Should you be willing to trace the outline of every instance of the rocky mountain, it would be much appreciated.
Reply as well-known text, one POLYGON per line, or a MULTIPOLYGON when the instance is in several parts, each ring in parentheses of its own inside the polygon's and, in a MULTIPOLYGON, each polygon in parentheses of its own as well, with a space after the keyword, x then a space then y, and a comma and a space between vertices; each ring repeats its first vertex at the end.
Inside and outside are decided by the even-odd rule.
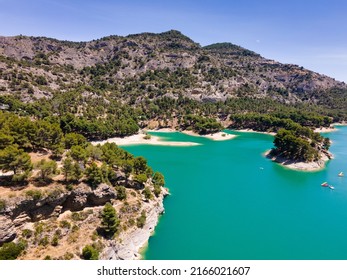
POLYGON ((88 42, 70 42, 41 37, 18 36, 14 37, 0 37, 0 94, 10 94, 20 96, 20 100, 31 101, 42 97, 50 98, 56 93, 69 91, 82 86, 89 86, 84 94, 91 94, 98 90, 104 91, 128 103, 139 103, 147 98, 151 100, 166 96, 172 98, 182 96, 205 102, 224 101, 229 98, 249 96, 262 98, 269 97, 280 102, 291 103, 307 101, 319 104, 319 92, 337 88, 346 89, 346 85, 329 77, 310 71, 296 65, 284 64, 264 58, 260 55, 231 43, 220 43, 202 47, 177 31, 173 30, 159 34, 147 33, 125 36, 111 36, 88 42))

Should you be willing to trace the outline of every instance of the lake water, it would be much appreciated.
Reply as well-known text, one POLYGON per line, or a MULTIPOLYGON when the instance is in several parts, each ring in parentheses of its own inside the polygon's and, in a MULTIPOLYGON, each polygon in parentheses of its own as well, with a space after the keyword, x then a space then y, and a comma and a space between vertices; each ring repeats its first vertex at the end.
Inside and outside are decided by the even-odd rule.
POLYGON ((336 157, 328 163, 324 170, 313 172, 294 171, 283 167, 264 157, 264 152, 273 146, 273 137, 265 134, 228 131, 239 136, 229 141, 214 141, 200 137, 195 137, 177 133, 151 133, 171 141, 186 141, 202 143, 200 146, 182 147, 141 145, 123 147, 127 150, 137 156, 141 155, 147 158, 150 166, 165 175, 166 185, 170 190, 171 195, 165 199, 165 213, 160 220, 144 254, 144 259, 165 260, 196 260, 205 259, 220 260, 247 259, 262 260, 347 259, 347 177, 337 177, 340 170, 347 174, 347 127, 339 127, 338 131, 327 134, 333 141, 330 150, 336 157), (336 190, 320 187, 325 180, 334 186, 336 190))

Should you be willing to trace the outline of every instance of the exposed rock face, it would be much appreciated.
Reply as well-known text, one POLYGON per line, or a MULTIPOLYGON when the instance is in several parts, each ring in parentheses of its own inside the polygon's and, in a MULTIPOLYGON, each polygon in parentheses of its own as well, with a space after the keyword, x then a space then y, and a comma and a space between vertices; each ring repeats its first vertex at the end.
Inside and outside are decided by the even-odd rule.
MULTIPOLYGON (((6 58, 0 61, 0 88, 9 93, 16 92, 21 89, 22 100, 31 101, 33 96, 37 98, 51 98, 54 92, 69 88, 73 89, 75 84, 93 85, 93 81, 86 73, 90 67, 113 68, 112 73, 107 70, 103 74, 99 71, 98 78, 106 84, 117 84, 118 90, 129 92, 123 84, 126 79, 133 79, 138 82, 142 80, 141 75, 155 71, 166 71, 169 76, 176 71, 181 72, 190 79, 178 93, 187 97, 204 102, 223 101, 230 97, 235 97, 240 93, 254 95, 260 98, 269 97, 286 102, 301 102, 308 98, 314 103, 319 96, 318 92, 340 87, 345 89, 346 85, 331 78, 305 69, 296 65, 282 64, 272 60, 266 59, 251 51, 230 43, 221 43, 203 47, 177 31, 170 31, 158 34, 146 33, 124 37, 118 36, 111 36, 88 42, 70 42, 41 37, 18 36, 14 37, 0 37, 0 57, 6 58), (12 69, 21 74, 21 79, 28 80, 33 85, 30 93, 27 88, 11 88, 12 69), (31 81, 31 77, 43 76, 47 81, 44 90, 31 81), (66 82, 61 84, 61 78, 66 82)), ((152 83, 150 88, 163 91, 160 95, 173 95, 173 90, 169 88, 166 91, 152 83)), ((143 97, 151 96, 150 92, 144 87, 138 101, 143 97)))
POLYGON ((105 184, 100 184, 95 190, 91 189, 88 185, 81 183, 77 188, 70 192, 62 192, 37 200, 29 198, 24 198, 7 207, 0 217, 0 244, 13 240, 16 236, 16 228, 21 226, 28 222, 33 222, 42 220, 54 216, 58 216, 62 213, 68 210, 73 211, 83 210, 86 207, 90 207, 103 205, 107 202, 117 197, 116 191, 111 187, 105 184))
POLYGON ((140 259, 141 257, 140 252, 139 254, 140 249, 144 247, 153 233, 156 226, 158 222, 159 216, 164 213, 163 201, 164 197, 168 195, 168 191, 162 187, 162 192, 159 197, 149 201, 147 204, 145 209, 146 213, 146 222, 143 228, 137 228, 129 232, 123 233, 119 238, 123 241, 120 243, 115 240, 111 240, 101 256, 102 259, 115 260, 127 260, 140 259))
POLYGON ((4 244, 3 243, 12 241, 16 236, 16 233, 14 224, 10 218, 4 216, 0 216, 0 245, 4 244))

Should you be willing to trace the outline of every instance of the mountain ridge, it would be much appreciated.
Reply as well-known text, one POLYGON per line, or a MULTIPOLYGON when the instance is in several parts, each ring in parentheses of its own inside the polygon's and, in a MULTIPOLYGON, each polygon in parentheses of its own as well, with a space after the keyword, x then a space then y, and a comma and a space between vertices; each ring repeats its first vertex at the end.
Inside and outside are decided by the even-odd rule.
MULTIPOLYGON (((129 35, 124 37, 112 35, 95 40, 84 42, 61 41, 52 38, 19 36, 11 37, 0 37, 0 57, 12 59, 18 62, 25 62, 31 66, 43 68, 41 72, 47 79, 52 78, 46 89, 50 92, 61 89, 61 86, 50 86, 56 80, 52 74, 54 66, 63 67, 69 67, 75 78, 64 77, 74 83, 91 84, 91 79, 81 77, 78 71, 82 71, 89 67, 96 67, 104 65, 113 67, 113 72, 101 79, 108 85, 107 79, 111 77, 118 81, 129 77, 138 77, 146 71, 164 70, 168 68, 171 72, 180 69, 189 70, 189 75, 198 79, 197 83, 192 82, 182 94, 197 99, 197 91, 205 95, 212 96, 212 100, 224 100, 234 95, 237 90, 248 91, 242 87, 253 87, 253 95, 258 93, 285 101, 294 102, 301 100, 300 94, 329 89, 336 87, 341 88, 346 88, 346 84, 335 79, 303 68, 292 64, 282 64, 276 61, 264 58, 254 52, 231 43, 218 43, 202 47, 189 38, 178 31, 173 30, 162 33, 144 33, 129 35)), ((0 85, 6 88, 5 92, 12 92, 1 74, 0 79, 0 85)), ((200 100, 205 99, 200 96, 200 100)))
MULTIPOLYGON (((183 124, 182 115, 197 114, 225 121, 228 115, 232 114, 254 112, 272 114, 278 110, 315 112, 320 115, 328 116, 335 121, 347 120, 347 85, 332 78, 303 68, 293 64, 283 64, 263 57, 259 54, 232 43, 217 43, 203 47, 175 29, 161 33, 143 33, 124 36, 113 35, 86 42, 73 42, 41 37, 16 36, 12 37, 0 37, 0 98, 1 108, 12 108, 16 101, 32 104, 40 117, 51 114, 60 116, 71 112, 76 118, 85 117, 91 121, 103 119, 111 114, 128 119, 130 114, 134 122, 142 126, 153 120, 177 119, 173 123, 183 124), (70 109, 62 103, 70 101, 70 109), (60 108, 65 108, 63 113, 60 108)), ((287 117, 294 114, 288 112, 287 117)))

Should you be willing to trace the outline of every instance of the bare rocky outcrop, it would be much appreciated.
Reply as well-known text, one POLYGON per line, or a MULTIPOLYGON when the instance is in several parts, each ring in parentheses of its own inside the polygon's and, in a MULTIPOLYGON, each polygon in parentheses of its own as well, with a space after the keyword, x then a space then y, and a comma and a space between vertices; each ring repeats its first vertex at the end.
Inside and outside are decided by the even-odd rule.
POLYGON ((0 216, 0 245, 4 244, 3 243, 12 241, 16 236, 16 233, 14 224, 10 218, 4 216, 0 216))
POLYGON ((0 243, 7 242, 16 237, 16 227, 20 227, 29 222, 34 222, 49 218, 50 217, 56 217, 66 211, 80 211, 87 207, 91 207, 103 205, 118 196, 114 188, 104 184, 100 184, 95 190, 83 183, 80 183, 74 190, 49 193, 48 195, 44 196, 40 199, 34 199, 30 197, 22 197, 8 204, 6 208, 2 210, 0 218, 0 243))

